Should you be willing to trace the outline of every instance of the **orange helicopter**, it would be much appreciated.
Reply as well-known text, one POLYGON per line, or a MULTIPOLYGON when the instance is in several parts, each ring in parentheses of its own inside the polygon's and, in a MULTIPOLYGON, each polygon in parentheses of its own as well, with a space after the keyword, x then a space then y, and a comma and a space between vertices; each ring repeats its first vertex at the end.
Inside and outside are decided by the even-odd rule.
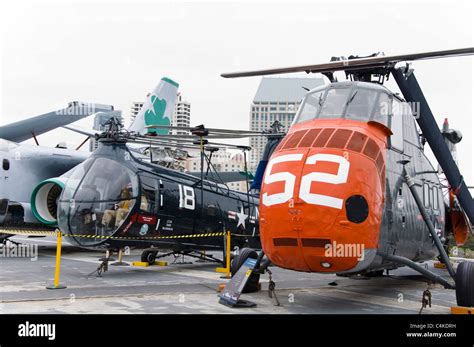
POLYGON ((257 290, 258 277, 271 263, 277 266, 298 271, 330 273, 347 276, 358 274, 370 276, 382 275, 384 271, 407 265, 434 282, 440 283, 446 288, 455 289, 458 306, 474 306, 474 262, 463 262, 454 270, 447 253, 447 244, 452 237, 459 246, 465 242, 474 221, 474 202, 452 155, 453 148, 462 138, 460 131, 452 129, 446 123, 440 131, 410 65, 403 62, 452 56, 473 55, 474 48, 466 48, 406 55, 335 58, 330 62, 323 64, 223 74, 227 78, 299 72, 322 73, 329 79, 330 83, 308 91, 301 103, 291 128, 265 162, 259 167, 255 176, 260 189, 260 233, 262 253, 243 251, 235 260, 234 273, 238 273, 237 266, 246 265, 247 276, 238 276, 239 285, 231 285, 221 296, 221 303, 235 305, 243 287, 247 292, 257 290), (446 265, 453 281, 449 281, 418 264, 437 257, 446 265), (425 141, 430 145, 448 183, 446 186, 424 152, 425 141), (390 76, 394 78, 404 98, 386 88, 383 84, 390 76), (334 71, 344 71, 348 81, 337 82, 334 71), (448 191, 449 199, 443 198, 448 191))

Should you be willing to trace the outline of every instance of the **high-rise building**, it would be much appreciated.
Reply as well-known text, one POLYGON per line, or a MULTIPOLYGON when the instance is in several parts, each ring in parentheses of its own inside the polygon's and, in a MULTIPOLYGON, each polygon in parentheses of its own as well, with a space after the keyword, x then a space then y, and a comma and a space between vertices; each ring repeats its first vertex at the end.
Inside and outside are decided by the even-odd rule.
POLYGON ((144 103, 143 101, 137 101, 132 103, 130 111, 130 123, 128 124, 132 124, 135 119, 135 118, 141 109, 143 107, 144 103))
MULTIPOLYGON (((186 101, 183 97, 181 93, 178 93, 173 114, 172 125, 182 127, 189 127, 190 125, 191 110, 191 106, 190 102, 186 101)), ((174 130, 170 133, 175 134, 188 134, 188 131, 174 130)))
MULTIPOLYGON (((191 103, 185 100, 180 92, 178 93, 175 104, 173 115, 171 122, 171 126, 190 127, 191 109, 191 103)), ((132 102, 130 113, 130 124, 132 123, 137 115, 144 104, 144 102, 132 102)), ((176 134, 188 134, 188 132, 178 130, 174 130, 169 133, 176 134)))
MULTIPOLYGON (((224 149, 220 149, 214 153, 211 161, 214 168, 217 172, 245 172, 245 165, 244 156, 241 152, 231 151, 224 149)), ((200 151, 196 150, 188 152, 192 156, 186 160, 185 167, 186 171, 193 172, 201 172, 201 164, 200 151)), ((245 192, 247 191, 247 184, 245 180, 244 181, 228 182, 227 185, 230 189, 245 192)), ((208 166, 205 160, 203 163, 203 173, 207 172, 208 166)))
MULTIPOLYGON (((101 112, 95 115, 94 120, 93 129, 100 132, 105 131, 105 123, 109 120, 114 117, 118 119, 123 125, 123 122, 122 111, 118 110, 114 111, 106 112, 101 112)), ((89 148, 91 152, 98 148, 99 143, 95 138, 91 138, 89 144, 89 148)))
MULTIPOLYGON (((324 84, 323 78, 262 78, 255 96, 250 108, 250 114, 249 129, 253 131, 260 131, 268 129, 273 122, 277 119, 283 126, 283 131, 287 132, 292 123, 301 101, 307 91, 324 84)), ((264 150, 267 139, 264 137, 255 137, 250 139, 250 145, 252 149, 250 152, 249 170, 255 172, 264 150)))

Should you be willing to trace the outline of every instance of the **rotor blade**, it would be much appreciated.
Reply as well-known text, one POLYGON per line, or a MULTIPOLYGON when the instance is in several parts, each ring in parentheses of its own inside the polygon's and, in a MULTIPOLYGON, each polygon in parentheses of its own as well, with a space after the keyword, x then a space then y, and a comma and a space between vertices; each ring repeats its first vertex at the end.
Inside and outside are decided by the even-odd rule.
POLYGON ((344 70, 351 70, 372 68, 385 66, 389 64, 393 64, 402 61, 409 61, 456 56, 470 55, 474 54, 474 48, 472 47, 467 48, 419 53, 402 55, 386 56, 381 56, 366 58, 345 59, 343 60, 320 64, 299 66, 280 68, 259 70, 243 72, 227 73, 220 74, 223 78, 228 78, 258 76, 288 73, 302 72, 313 73, 321 73, 344 70))
MULTIPOLYGON (((152 143, 151 145, 149 142, 136 140, 135 141, 131 141, 131 143, 142 144, 147 145, 151 148, 160 146, 165 147, 170 146, 170 144, 152 143)), ((200 146, 199 145, 187 144, 174 144, 170 147, 183 148, 188 149, 199 150, 200 146)), ((220 148, 225 148, 227 149, 234 148, 236 147, 228 146, 220 146, 220 148)), ((209 151, 210 149, 208 145, 205 145, 204 148, 205 151, 209 151)))
MULTIPOLYGON (((128 142, 132 143, 148 145, 149 147, 158 146, 170 146, 170 144, 160 143, 150 143, 149 141, 143 140, 131 140, 128 142)), ((189 144, 174 144, 171 146, 179 148, 195 149, 197 149, 200 147, 189 144)))
MULTIPOLYGON (((240 133, 249 134, 262 134, 262 132, 260 131, 240 130, 226 129, 210 128, 204 127, 203 129, 207 130, 210 132, 224 134, 242 134, 240 133)), ((190 131, 198 129, 195 127, 181 127, 175 126, 153 125, 149 125, 151 126, 146 126, 146 128, 157 129, 166 129, 175 130, 190 131)))
MULTIPOLYGON (((197 143, 196 144, 196 139, 174 139, 168 140, 170 139, 151 138, 147 137, 137 136, 137 137, 130 139, 129 142, 135 142, 146 143, 150 145, 153 144, 159 146, 175 147, 183 145, 192 146, 194 147, 192 148, 197 148, 201 145, 197 143)), ((205 143, 209 145, 209 142, 205 143)))
MULTIPOLYGON (((150 145, 151 144, 160 146, 179 147, 185 146, 188 148, 199 149, 201 145, 195 142, 197 141, 184 140, 180 140, 176 142, 178 143, 173 143, 167 140, 154 139, 150 140, 145 138, 139 137, 141 138, 136 138, 127 141, 134 143, 146 144, 150 145)), ((247 147, 249 146, 232 144, 211 142, 206 142, 208 143, 204 143, 204 147, 213 146, 224 148, 229 148, 240 149, 240 150, 249 148, 247 147)))
POLYGON ((88 136, 93 138, 96 134, 100 134, 100 132, 86 130, 78 127, 76 126, 63 126, 63 128, 80 134, 88 136))
MULTIPOLYGON (((248 134, 244 133, 246 134, 226 134, 218 135, 220 134, 210 135, 205 136, 202 138, 211 139, 235 139, 251 137, 265 137, 269 135, 279 135, 277 134, 264 134, 260 133, 254 134, 248 134)), ((195 139, 195 140, 200 138, 199 136, 190 134, 188 135, 179 135, 165 134, 161 134, 163 135, 158 135, 148 136, 144 138, 164 138, 172 140, 173 139, 195 139)))
MULTIPOLYGON (((176 144, 189 144, 193 145, 200 146, 200 143, 198 143, 199 139, 186 139, 166 140, 154 139, 153 138, 152 143, 157 143, 170 146, 176 145, 171 141, 176 141, 176 144)), ((234 144, 215 142, 206 141, 203 146, 213 146, 220 147, 218 146, 230 147, 240 149, 245 149, 249 148, 248 146, 244 145, 234 144)), ((146 138, 143 140, 146 141, 151 142, 146 138)))

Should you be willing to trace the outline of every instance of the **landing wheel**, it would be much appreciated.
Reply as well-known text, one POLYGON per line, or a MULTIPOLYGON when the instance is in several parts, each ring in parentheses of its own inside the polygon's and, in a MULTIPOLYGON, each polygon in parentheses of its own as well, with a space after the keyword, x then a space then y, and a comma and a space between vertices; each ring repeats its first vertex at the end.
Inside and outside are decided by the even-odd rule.
POLYGON ((456 298, 458 306, 470 307, 474 307, 474 262, 463 262, 458 265, 455 278, 456 286, 456 298))
POLYGON ((157 251, 147 250, 146 250, 142 252, 141 256, 141 260, 142 262, 146 262, 150 265, 154 264, 157 255, 157 251))
MULTIPOLYGON (((248 248, 244 248, 240 250, 239 255, 233 258, 231 264, 231 273, 233 277, 248 258, 258 259, 258 255, 256 251, 252 249, 248 248)), ((242 292, 247 293, 257 292, 259 289, 259 285, 260 274, 252 273, 249 278, 242 292)))

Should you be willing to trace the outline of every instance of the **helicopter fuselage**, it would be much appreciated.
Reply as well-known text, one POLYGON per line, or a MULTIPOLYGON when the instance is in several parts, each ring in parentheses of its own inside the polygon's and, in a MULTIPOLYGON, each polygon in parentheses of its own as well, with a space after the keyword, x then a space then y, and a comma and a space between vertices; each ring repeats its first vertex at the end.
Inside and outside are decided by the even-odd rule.
POLYGON ((68 236, 68 240, 82 247, 117 249, 127 246, 140 248, 159 247, 179 251, 188 249, 199 250, 214 249, 223 250, 224 232, 230 231, 233 235, 232 245, 259 247, 258 200, 255 196, 230 190, 226 185, 200 179, 193 176, 136 159, 124 142, 103 141, 101 146, 85 161, 78 166, 69 174, 58 202, 58 226, 68 236))
POLYGON ((433 258, 438 253, 411 193, 404 181, 403 169, 413 178, 419 194, 439 236, 445 238, 445 210, 440 182, 437 173, 425 155, 410 107, 402 100, 383 86, 361 82, 341 82, 317 88, 306 95, 289 132, 273 153, 264 175, 260 202, 262 247, 272 262, 281 267, 300 271, 344 273, 367 272, 393 268, 399 266, 382 259, 376 252, 402 256, 417 262, 433 258))

